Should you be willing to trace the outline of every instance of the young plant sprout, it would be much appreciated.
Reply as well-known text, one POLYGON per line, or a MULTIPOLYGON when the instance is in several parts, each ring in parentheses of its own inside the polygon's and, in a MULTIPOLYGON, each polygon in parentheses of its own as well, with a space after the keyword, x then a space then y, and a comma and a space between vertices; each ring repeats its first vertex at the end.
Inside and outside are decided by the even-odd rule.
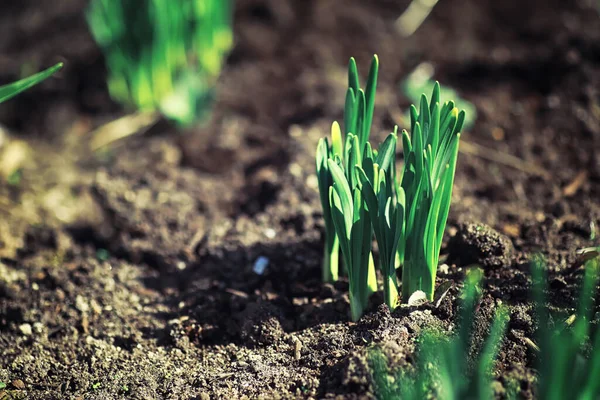
POLYGON ((110 75, 108 83, 111 95, 119 102, 133 106, 142 111, 160 111, 168 118, 185 125, 191 124, 201 117, 210 104, 213 86, 219 73, 225 56, 232 44, 230 21, 232 12, 229 0, 181 0, 175 2, 171 0, 92 0, 87 13, 87 19, 92 33, 105 55, 110 75))
POLYGON ((355 166, 361 185, 361 191, 368 208, 372 226, 379 249, 380 270, 383 277, 385 303, 394 311, 398 301, 398 287, 396 275, 396 258, 398 246, 402 237, 404 229, 405 196, 402 187, 396 193, 394 182, 395 155, 397 138, 397 126, 394 132, 390 134, 380 147, 376 157, 374 157, 369 144, 367 144, 362 167, 355 166))
MULTIPOLYGON (((357 186, 358 182, 354 168, 362 163, 362 154, 369 139, 372 122, 379 65, 378 59, 376 55, 372 59, 365 90, 360 87, 357 67, 354 58, 350 59, 348 71, 348 87, 346 95, 343 126, 344 130, 344 136, 337 121, 332 124, 331 135, 331 145, 326 137, 320 140, 317 147, 316 166, 319 189, 325 224, 325 245, 322 269, 324 282, 333 282, 337 280, 339 275, 339 241, 333 224, 332 213, 330 203, 329 189, 333 182, 328 160, 338 158, 341 162, 341 167, 352 191, 357 186)), ((369 286, 373 292, 377 289, 374 265, 372 255, 369 255, 369 286)))
POLYGON ((465 117, 464 111, 459 112, 452 101, 440 105, 440 86, 437 82, 434 87, 431 102, 422 94, 419 113, 413 105, 410 110, 411 120, 411 135, 405 129, 402 134, 405 165, 401 179, 397 178, 395 156, 397 139, 397 126, 376 152, 369 142, 378 70, 378 59, 374 55, 365 91, 359 87, 356 63, 352 58, 349 65, 349 80, 344 113, 344 136, 338 123, 334 121, 331 131, 331 144, 326 137, 318 142, 316 157, 316 166, 319 189, 325 222, 325 245, 323 265, 323 280, 329 283, 338 279, 339 253, 340 245, 350 283, 351 312, 353 320, 361 316, 368 297, 368 292, 377 290, 371 251, 371 240, 374 231, 379 251, 379 268, 383 276, 385 303, 393 310, 398 304, 397 264, 402 264, 402 298, 406 300, 415 292, 421 291, 432 301, 440 249, 450 206, 460 133, 465 117))
POLYGON ((28 89, 46 79, 52 75, 57 71, 62 68, 63 64, 59 63, 52 67, 31 76, 6 85, 0 86, 0 103, 1 103, 28 89))
MULTIPOLYGON (((353 321, 357 321, 362 315, 367 304, 371 291, 368 284, 369 280, 369 262, 372 240, 372 233, 368 210, 365 205, 360 189, 355 186, 352 190, 338 159, 328 159, 328 166, 333 179, 333 184, 329 189, 330 206, 333 223, 339 240, 346 267, 348 273, 351 316, 353 321)), ((351 141, 354 147, 358 145, 358 138, 350 133, 351 141)))
POLYGON ((399 259, 402 264, 402 298, 407 299, 417 291, 423 291, 429 300, 433 300, 435 279, 442 239, 449 211, 457 158, 460 133, 465 117, 464 111, 459 111, 452 101, 440 105, 440 86, 436 81, 431 100, 428 104, 426 95, 422 95, 419 113, 414 105, 410 107, 411 125, 410 137, 405 129, 402 133, 404 158, 405 163, 401 183, 405 195, 406 207, 404 236, 399 247, 399 259))

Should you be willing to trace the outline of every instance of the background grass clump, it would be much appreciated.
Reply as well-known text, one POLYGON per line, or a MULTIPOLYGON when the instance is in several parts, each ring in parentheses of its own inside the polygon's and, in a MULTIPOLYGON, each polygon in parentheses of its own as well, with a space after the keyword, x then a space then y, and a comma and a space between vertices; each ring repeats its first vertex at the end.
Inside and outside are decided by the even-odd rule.
POLYGON ((160 111, 168 118, 184 125, 190 125, 202 117, 210 106, 213 87, 222 67, 226 55, 232 45, 231 18, 232 11, 230 0, 92 0, 87 13, 88 23, 95 40, 104 52, 109 72, 108 85, 112 97, 119 102, 142 111, 160 111))

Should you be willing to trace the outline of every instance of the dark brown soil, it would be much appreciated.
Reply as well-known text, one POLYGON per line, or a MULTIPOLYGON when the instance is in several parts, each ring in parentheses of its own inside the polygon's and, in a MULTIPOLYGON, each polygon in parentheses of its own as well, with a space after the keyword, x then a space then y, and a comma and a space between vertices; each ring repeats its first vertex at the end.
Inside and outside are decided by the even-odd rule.
POLYGON ((467 265, 478 262, 485 270, 485 289, 476 320, 475 345, 482 342, 497 303, 509 304, 513 313, 499 358, 495 391, 501 399, 508 384, 517 383, 524 398, 532 398, 535 355, 530 346, 535 327, 529 302, 529 256, 541 251, 548 258, 553 309, 572 311, 581 274, 575 251, 592 244, 600 221, 600 162, 595 151, 600 144, 600 18, 592 1, 442 0, 416 34, 405 40, 396 33, 393 24, 408 2, 392 0, 241 0, 236 3, 234 49, 221 77, 214 117, 202 128, 181 134, 165 122, 98 155, 87 150, 90 130, 124 113, 105 91, 103 59, 86 29, 83 0, 27 1, 3 4, 0 19, 0 77, 3 83, 19 76, 23 64, 34 71, 62 59, 67 65, 60 75, 0 107, 4 141, 1 150, 25 153, 20 183, 0 186, 0 381, 7 384, 0 398, 56 399, 373 398, 367 356, 374 347, 382 348, 393 368, 414 362, 415 339, 425 325, 450 331, 456 324, 457 296, 467 265), (354 55, 364 73, 373 52, 381 57, 381 72, 374 126, 376 135, 390 129, 409 104, 397 85, 419 62, 429 61, 437 68, 435 77, 478 106, 476 126, 464 134, 444 255, 448 259, 438 275, 438 283, 452 281, 452 290, 439 307, 400 308, 393 315, 377 302, 357 324, 348 321, 347 283, 326 286, 319 281, 323 226, 314 173, 314 148, 333 120, 341 118, 346 81, 345 64, 354 55), (269 259, 265 274, 256 274, 252 268, 259 256, 269 259), (518 157, 525 164, 514 169, 508 156, 518 157))

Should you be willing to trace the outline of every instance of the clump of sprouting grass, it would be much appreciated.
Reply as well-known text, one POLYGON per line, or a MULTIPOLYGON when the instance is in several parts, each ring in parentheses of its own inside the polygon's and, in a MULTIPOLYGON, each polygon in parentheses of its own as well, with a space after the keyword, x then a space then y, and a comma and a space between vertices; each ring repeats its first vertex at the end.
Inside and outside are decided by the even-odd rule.
POLYGON ((411 135, 405 129, 402 133, 404 159, 405 163, 400 185, 405 194, 405 227, 399 250, 399 259, 402 264, 402 298, 407 299, 417 291, 423 291, 429 300, 433 300, 435 280, 442 240, 449 212, 457 159, 460 134, 465 116, 464 111, 459 111, 451 100, 443 104, 440 101, 440 85, 436 82, 429 104, 426 96, 422 94, 419 112, 414 105, 410 107, 411 125, 411 135))
POLYGON ((20 93, 28 89, 46 79, 52 75, 60 69, 63 65, 62 63, 58 63, 52 67, 33 75, 28 77, 6 85, 0 86, 0 103, 6 101, 20 93))
POLYGON ((463 300, 460 325, 456 334, 450 337, 430 329, 425 331, 420 338, 415 369, 409 373, 401 371, 390 381, 385 358, 379 351, 371 354, 372 376, 378 399, 384 400, 393 399, 414 400, 434 397, 438 399, 450 400, 467 399, 492 399, 491 386, 493 367, 509 318, 508 308, 502 306, 498 307, 490 328, 490 333, 482 349, 473 363, 469 363, 469 353, 475 309, 480 297, 479 285, 482 275, 480 270, 473 270, 467 276, 463 293, 463 300))
POLYGON ((232 12, 229 0, 92 0, 87 13, 88 24, 95 39, 104 52, 109 71, 108 87, 113 98, 122 103, 144 111, 160 111, 167 117, 182 124, 188 125, 196 121, 203 115, 210 104, 213 88, 226 54, 232 45, 232 36, 230 21, 232 12))
MULTIPOLYGON (((323 266, 323 281, 330 282, 337 280, 339 275, 339 250, 341 246, 345 266, 349 271, 351 291, 358 290, 353 297, 361 302, 369 296, 361 290, 377 291, 371 252, 370 237, 375 234, 380 254, 379 267, 384 279, 384 295, 386 304, 393 310, 398 302, 398 289, 395 264, 402 263, 402 298, 406 300, 415 292, 422 291, 432 300, 442 238, 449 211, 460 133, 465 116, 464 111, 459 112, 452 101, 440 104, 440 86, 436 82, 430 104, 422 95, 420 112, 411 106, 411 135, 405 129, 402 134, 405 165, 401 176, 397 176, 395 159, 397 136, 397 126, 380 147, 379 152, 370 145, 369 138, 372 123, 379 63, 376 55, 372 61, 365 91, 360 88, 355 60, 350 59, 348 87, 344 113, 344 135, 337 121, 332 124, 330 145, 328 138, 321 139, 317 147, 316 166, 319 189, 325 224, 325 243, 323 266), (368 265, 359 265, 366 254, 361 253, 368 249, 368 265), (343 217, 346 224, 336 223, 336 216, 343 217), (369 226, 362 225, 366 217, 370 222, 369 226), (341 170, 342 174, 334 174, 333 168, 341 170), (357 281, 366 276, 367 282, 357 281), (363 232, 358 236, 359 227, 363 232)), ((352 318, 360 317, 363 309, 357 306, 352 318)))
MULTIPOLYGON (((355 60, 351 57, 348 69, 348 86, 345 103, 343 123, 343 133, 337 121, 332 124, 331 135, 331 144, 326 137, 320 140, 317 147, 316 160, 316 167, 319 189, 325 224, 325 244, 322 268, 324 282, 332 282, 337 281, 339 274, 339 257, 340 245, 333 221, 330 201, 329 188, 334 184, 328 161, 338 159, 351 191, 359 184, 354 169, 356 165, 361 165, 364 151, 369 139, 373 117, 376 90, 379 66, 379 59, 375 55, 371 63, 366 86, 364 90, 360 87, 358 71, 355 60)), ((369 256, 370 263, 369 286, 376 289, 372 256, 369 256)))

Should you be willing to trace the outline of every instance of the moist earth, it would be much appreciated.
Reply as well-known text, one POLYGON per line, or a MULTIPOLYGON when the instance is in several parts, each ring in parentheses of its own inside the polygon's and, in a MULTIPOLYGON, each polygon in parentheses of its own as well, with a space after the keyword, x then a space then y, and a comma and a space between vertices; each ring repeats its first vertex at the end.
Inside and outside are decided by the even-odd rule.
POLYGON ((511 318, 495 369, 494 395, 503 399, 509 387, 516 387, 525 399, 534 397, 535 327, 529 295, 531 283, 528 260, 539 252, 548 259, 550 310, 566 315, 574 310, 582 271, 575 250, 597 244, 600 162, 595 152, 600 142, 600 19, 594 1, 519 1, 471 0, 441 1, 415 35, 402 39, 393 25, 408 1, 310 0, 237 0, 234 23, 236 43, 219 81, 214 113, 203 126, 183 132, 165 122, 93 153, 89 131, 125 114, 123 109, 109 99, 103 58, 86 29, 83 0, 44 2, 29 0, 3 6, 0 27, 0 75, 3 83, 19 77, 25 67, 35 71, 61 59, 66 65, 56 78, 0 106, 2 174, 17 153, 19 175, 0 187, 0 378, 0 398, 45 399, 375 398, 367 357, 375 349, 382 350, 392 370, 414 365, 416 338, 425 327, 452 333, 457 323, 458 297, 466 269, 477 263, 484 271, 483 295, 475 316, 474 351, 484 341, 497 304, 509 305, 511 318), (355 56, 363 74, 373 53, 380 55, 381 67, 373 135, 378 140, 397 123, 402 127, 409 102, 398 85, 421 61, 433 63, 436 79, 453 88, 478 108, 477 123, 463 134, 452 205, 437 283, 450 291, 439 303, 400 308, 392 313, 375 297, 363 319, 349 323, 348 281, 324 285, 320 280, 323 239, 323 224, 314 171, 314 153, 318 139, 327 134, 331 122, 342 117, 348 57, 355 56), (257 261, 268 264, 261 274, 254 269, 257 261))

